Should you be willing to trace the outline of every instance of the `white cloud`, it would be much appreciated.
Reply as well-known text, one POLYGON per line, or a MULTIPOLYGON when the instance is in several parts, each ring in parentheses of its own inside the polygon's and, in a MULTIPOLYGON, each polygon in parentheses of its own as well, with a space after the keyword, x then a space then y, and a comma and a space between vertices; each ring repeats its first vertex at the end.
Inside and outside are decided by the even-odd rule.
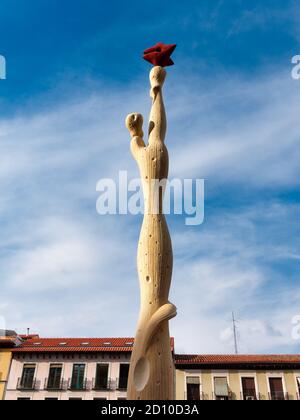
POLYGON ((292 247, 299 247, 299 241, 294 236, 295 232, 293 223, 287 225, 286 220, 294 220, 299 212, 299 207, 269 203, 260 204, 244 210, 218 211, 209 216, 214 220, 185 235, 183 228, 173 236, 175 248, 175 264, 172 300, 178 307, 178 317, 172 323, 172 330, 177 340, 177 349, 187 352, 224 353, 234 352, 232 329, 231 312, 235 311, 238 320, 238 339, 240 351, 246 353, 281 352, 294 352, 298 343, 291 339, 291 319, 297 313, 300 290, 297 280, 297 274, 293 274, 290 266, 293 259, 289 252, 292 247), (277 267, 282 264, 283 257, 286 265, 280 272, 277 267), (291 272, 286 276, 287 266, 291 272))
POLYGON ((182 131, 182 138, 173 145, 173 136, 169 140, 171 147, 175 148, 171 165, 172 173, 182 176, 186 174, 193 176, 201 176, 221 183, 228 182, 235 184, 246 183, 257 188, 276 188, 299 184, 299 171, 297 162, 299 161, 300 125, 298 114, 298 95, 296 82, 290 78, 288 62, 286 72, 282 71, 279 75, 270 74, 259 80, 248 82, 240 80, 216 81, 216 88, 206 87, 194 80, 193 92, 189 92, 190 86, 180 81, 177 91, 180 101, 176 96, 172 97, 175 107, 170 124, 174 126, 177 139, 182 131), (194 93, 201 92, 199 96, 194 93))
POLYGON ((95 277, 95 271, 101 259, 96 252, 96 242, 83 237, 85 236, 77 229, 75 224, 68 226, 66 221, 63 223, 58 221, 54 231, 47 237, 46 231, 44 238, 34 245, 27 249, 14 253, 8 262, 9 282, 9 286, 25 292, 38 292, 53 289, 58 290, 79 287, 84 283, 92 281, 95 277), (71 237, 67 234, 67 229, 72 229, 71 237))

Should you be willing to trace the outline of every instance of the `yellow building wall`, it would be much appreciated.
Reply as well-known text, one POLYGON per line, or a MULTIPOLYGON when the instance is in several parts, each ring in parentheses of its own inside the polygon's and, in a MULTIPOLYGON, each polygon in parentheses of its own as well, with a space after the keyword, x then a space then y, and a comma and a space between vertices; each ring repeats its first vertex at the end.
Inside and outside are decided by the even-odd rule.
POLYGON ((176 368, 176 400, 184 400, 185 398, 185 372, 182 370, 177 370, 176 368))
POLYGON ((12 354, 11 351, 5 350, 0 350, 0 400, 4 399, 5 388, 6 386, 6 382, 8 378, 10 367, 12 354))
POLYGON ((284 374, 286 389, 289 395, 289 399, 292 400, 297 400, 297 391, 295 379, 294 372, 290 371, 288 371, 284 373, 284 374))
MULTIPOLYGON (((243 371, 229 370, 228 372, 229 386, 233 400, 239 400, 243 399, 242 395, 241 376, 246 375, 243 371)), ((213 376, 211 370, 196 370, 195 374, 201 373, 201 385, 202 397, 206 400, 210 400, 214 399, 213 394, 213 376)), ((256 374, 257 390, 262 400, 269 400, 268 375, 269 371, 252 371, 256 374)), ((284 378, 286 390, 289 395, 289 400, 297 400, 298 396, 298 389, 295 377, 295 371, 284 371, 284 378)), ((192 371, 176 370, 176 400, 184 400, 186 397, 186 383, 185 378, 187 373, 192 376, 192 371)), ((298 376, 300 377, 300 372, 298 376)))
MULTIPOLYGON (((212 398, 213 389, 212 384, 212 375, 210 370, 204 370, 202 371, 201 372, 201 391, 203 394, 205 400, 211 400, 212 398)), ((176 372, 176 400, 185 400, 186 398, 186 371, 177 369, 176 372)), ((189 371, 189 376, 193 376, 193 372, 189 371)))
POLYGON ((260 394, 260 398, 263 400, 268 400, 268 387, 267 380, 266 371, 259 371, 258 370, 257 375, 258 393, 260 394))
POLYGON ((240 400, 241 398, 241 386, 239 372, 237 371, 231 370, 233 371, 229 371, 229 387, 232 394, 232 399, 235 400, 240 400))
POLYGON ((212 380, 212 374, 210 370, 203 370, 202 373, 201 377, 202 379, 202 392, 205 400, 211 400, 212 398, 213 391, 212 380))

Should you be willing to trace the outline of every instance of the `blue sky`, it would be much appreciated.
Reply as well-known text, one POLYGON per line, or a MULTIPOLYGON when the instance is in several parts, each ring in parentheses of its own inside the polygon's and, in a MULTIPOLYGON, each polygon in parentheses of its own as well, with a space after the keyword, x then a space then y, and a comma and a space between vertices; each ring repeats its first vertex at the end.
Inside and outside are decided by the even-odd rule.
POLYGON ((104 1, 81 0, 61 2, 57 0, 34 0, 30 3, 20 0, 3 0, 1 8, 1 23, 0 34, 2 53, 7 57, 10 77, 3 89, 6 99, 19 103, 56 87, 58 82, 67 79, 76 88, 80 88, 83 78, 103 78, 109 83, 134 81, 145 69, 144 63, 140 60, 140 55, 146 45, 151 45, 159 39, 177 40, 179 47, 176 55, 177 67, 176 71, 180 72, 180 64, 187 59, 195 60, 194 69, 199 73, 207 76, 208 68, 213 72, 235 72, 248 76, 267 66, 275 66, 288 60, 297 47, 298 40, 295 34, 297 27, 297 2, 289 1, 263 1, 231 0, 227 1, 191 0, 187 2, 164 1, 142 2, 134 0, 128 5, 120 0, 104 1))
POLYGON ((292 318, 300 313, 299 255, 299 167, 300 149, 299 95, 300 82, 291 78, 291 58, 300 52, 299 7, 296 1, 199 0, 182 2, 166 1, 139 2, 79 0, 61 2, 54 0, 2 0, 0 17, 0 53, 7 59, 7 80, 0 80, 0 283, 1 288, 0 317, 8 326, 22 332, 28 327, 44 336, 131 336, 135 331, 139 302, 135 257, 141 216, 99 216, 96 212, 96 185, 99 178, 118 177, 118 170, 128 170, 131 177, 137 177, 137 168, 130 154, 128 134, 124 124, 125 115, 134 111, 142 112, 146 119, 149 111, 148 82, 149 65, 141 59, 143 50, 158 41, 179 44, 174 56, 176 65, 168 70, 165 98, 169 122, 167 142, 171 158, 171 176, 183 178, 204 178, 206 183, 205 223, 198 227, 185 227, 183 216, 169 216, 175 258, 172 300, 178 307, 178 317, 171 322, 171 333, 176 336, 177 351, 223 353, 234 351, 229 319, 233 309, 239 320, 239 345, 242 352, 299 352, 300 343, 291 338, 292 318))

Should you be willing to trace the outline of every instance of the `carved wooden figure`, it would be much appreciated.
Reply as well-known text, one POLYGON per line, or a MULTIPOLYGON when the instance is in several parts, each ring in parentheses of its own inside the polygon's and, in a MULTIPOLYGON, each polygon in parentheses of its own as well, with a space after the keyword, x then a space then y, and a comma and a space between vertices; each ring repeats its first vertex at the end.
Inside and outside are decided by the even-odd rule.
POLYGON ((167 74, 162 66, 156 66, 150 71, 151 95, 153 102, 150 116, 149 131, 149 144, 145 145, 143 137, 143 117, 139 114, 131 114, 127 117, 126 124, 131 136, 131 151, 139 167, 143 184, 145 207, 145 213, 139 241, 137 261, 141 296, 141 305, 140 316, 131 361, 128 384, 128 400, 174 400, 174 379, 173 364, 170 343, 169 320, 176 316, 176 307, 168 301, 172 273, 173 259, 171 239, 165 217, 163 213, 163 187, 157 195, 157 182, 167 179, 169 167, 168 151, 164 143, 166 132, 166 115, 163 101, 162 88, 167 74))

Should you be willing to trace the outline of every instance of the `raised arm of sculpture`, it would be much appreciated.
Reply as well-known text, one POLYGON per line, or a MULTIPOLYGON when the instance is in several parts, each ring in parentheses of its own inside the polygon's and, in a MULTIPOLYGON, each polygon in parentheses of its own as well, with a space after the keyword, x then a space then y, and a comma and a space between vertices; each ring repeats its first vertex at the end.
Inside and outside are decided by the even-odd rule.
POLYGON ((137 261, 140 285, 141 301, 140 316, 131 361, 128 384, 128 400, 174 400, 174 373, 168 321, 176 315, 176 307, 168 301, 172 274, 173 261, 172 246, 167 224, 163 212, 163 191, 158 196, 159 206, 155 208, 155 189, 156 181, 166 180, 168 176, 169 161, 168 152, 164 143, 166 131, 166 118, 163 100, 162 89, 166 76, 166 72, 162 66, 156 66, 150 71, 151 96, 153 101, 150 115, 149 130, 149 142, 146 146, 143 137, 143 117, 139 114, 131 114, 127 117, 126 124, 131 136, 131 151, 139 167, 143 185, 145 205, 145 213, 139 241, 137 261))

